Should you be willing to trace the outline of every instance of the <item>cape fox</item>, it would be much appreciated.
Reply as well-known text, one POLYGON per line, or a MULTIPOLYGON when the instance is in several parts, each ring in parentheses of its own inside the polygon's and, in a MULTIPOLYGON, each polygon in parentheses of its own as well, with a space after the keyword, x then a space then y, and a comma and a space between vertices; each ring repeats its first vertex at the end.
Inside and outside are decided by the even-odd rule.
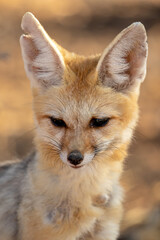
POLYGON ((145 78, 147 54, 147 39, 144 26, 138 22, 131 25, 120 33, 101 55, 85 57, 71 53, 64 49, 49 37, 37 19, 30 13, 26 13, 22 20, 22 28, 25 33, 21 36, 20 41, 25 70, 30 80, 33 94, 33 109, 36 129, 35 144, 35 153, 23 161, 1 166, 0 171, 0 240, 116 240, 119 232, 119 226, 122 216, 122 206, 123 192, 119 182, 120 177, 123 170, 123 163, 132 134, 138 118, 138 108, 137 103, 140 85, 145 78))

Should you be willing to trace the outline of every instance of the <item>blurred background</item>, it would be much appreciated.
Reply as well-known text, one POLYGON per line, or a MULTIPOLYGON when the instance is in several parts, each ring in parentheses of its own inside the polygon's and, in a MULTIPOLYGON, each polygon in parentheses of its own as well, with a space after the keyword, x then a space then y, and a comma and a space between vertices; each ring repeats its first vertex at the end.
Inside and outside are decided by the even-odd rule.
POLYGON ((148 71, 146 79, 141 88, 141 95, 139 100, 140 108, 140 118, 125 166, 125 171, 122 179, 122 183, 125 187, 126 195, 124 202, 125 208, 125 214, 122 226, 122 240, 160 240, 160 0, 129 0, 64 0, 11 0, 13 1, 0 0, 0 161, 11 160, 17 158, 21 158, 33 149, 33 142, 34 128, 32 116, 32 99, 29 80, 26 77, 21 56, 19 42, 19 38, 22 33, 20 26, 22 16, 26 11, 30 11, 38 18, 49 34, 53 38, 61 45, 68 50, 81 54, 86 55, 102 52, 109 43, 119 32, 132 23, 136 21, 141 21, 145 26, 147 31, 149 48, 148 71))

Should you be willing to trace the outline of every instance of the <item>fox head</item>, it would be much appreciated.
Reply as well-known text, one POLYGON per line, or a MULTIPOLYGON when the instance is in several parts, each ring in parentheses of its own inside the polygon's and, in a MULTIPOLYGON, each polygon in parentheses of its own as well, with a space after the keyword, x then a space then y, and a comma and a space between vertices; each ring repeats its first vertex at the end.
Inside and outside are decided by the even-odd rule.
POLYGON ((126 148, 131 138, 133 129, 136 123, 138 115, 137 99, 138 99, 140 85, 143 81, 145 77, 146 71, 147 49, 146 34, 144 26, 138 22, 131 25, 122 31, 104 51, 101 55, 85 57, 70 53, 58 45, 55 41, 50 38, 36 18, 30 13, 26 13, 22 20, 22 28, 25 33, 21 36, 20 41, 25 68, 27 75, 30 79, 33 93, 33 107, 35 116, 36 132, 36 144, 40 154, 54 164, 63 167, 81 168, 80 167, 93 165, 108 158, 112 161, 121 161, 124 157, 126 148))

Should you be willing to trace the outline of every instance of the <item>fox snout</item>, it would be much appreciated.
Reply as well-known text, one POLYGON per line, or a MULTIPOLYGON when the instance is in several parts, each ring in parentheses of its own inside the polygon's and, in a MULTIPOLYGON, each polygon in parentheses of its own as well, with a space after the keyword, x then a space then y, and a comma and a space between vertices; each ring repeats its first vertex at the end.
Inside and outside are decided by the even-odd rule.
POLYGON ((95 155, 94 152, 87 152, 83 154, 83 153, 78 150, 74 150, 68 153, 67 152, 66 150, 62 150, 60 154, 60 158, 63 163, 73 168, 79 168, 91 162, 93 159, 95 155))
POLYGON ((88 148, 88 151, 83 151, 85 150, 81 147, 77 148, 76 147, 74 148, 67 148, 63 149, 62 147, 60 154, 60 158, 62 161, 64 163, 70 166, 71 167, 75 168, 79 168, 91 162, 95 155, 93 150, 90 147, 90 151, 88 148))
POLYGON ((93 159, 95 155, 95 154, 91 152, 89 153, 87 153, 87 152, 83 154, 78 150, 74 150, 67 154, 66 151, 62 151, 60 155, 61 160, 66 164, 73 168, 79 168, 91 162, 93 159))

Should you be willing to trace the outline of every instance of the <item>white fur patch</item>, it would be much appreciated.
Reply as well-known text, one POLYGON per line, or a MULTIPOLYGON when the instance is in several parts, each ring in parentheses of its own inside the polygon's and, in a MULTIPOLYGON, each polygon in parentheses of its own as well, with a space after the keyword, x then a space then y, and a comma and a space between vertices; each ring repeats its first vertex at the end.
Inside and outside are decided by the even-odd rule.
POLYGON ((86 164, 92 161, 92 160, 94 156, 94 154, 92 153, 85 153, 84 156, 84 160, 83 158, 82 164, 86 164))
POLYGON ((112 193, 110 201, 109 206, 113 207, 119 205, 122 201, 124 194, 124 192, 122 188, 119 184, 114 184, 116 185, 113 185, 112 193))
POLYGON ((107 239, 112 239, 110 240, 115 239, 113 240, 117 239, 119 232, 119 224, 109 221, 107 223, 106 221, 105 227, 97 234, 96 235, 96 239, 101 240, 106 240, 106 235, 107 237, 107 239))
POLYGON ((125 142, 129 141, 131 138, 133 130, 129 128, 128 128, 124 130, 122 134, 122 141, 125 142))
POLYGON ((67 158, 68 155, 66 151, 61 151, 60 156, 60 157, 63 162, 64 163, 69 165, 69 161, 68 163, 67 158))

